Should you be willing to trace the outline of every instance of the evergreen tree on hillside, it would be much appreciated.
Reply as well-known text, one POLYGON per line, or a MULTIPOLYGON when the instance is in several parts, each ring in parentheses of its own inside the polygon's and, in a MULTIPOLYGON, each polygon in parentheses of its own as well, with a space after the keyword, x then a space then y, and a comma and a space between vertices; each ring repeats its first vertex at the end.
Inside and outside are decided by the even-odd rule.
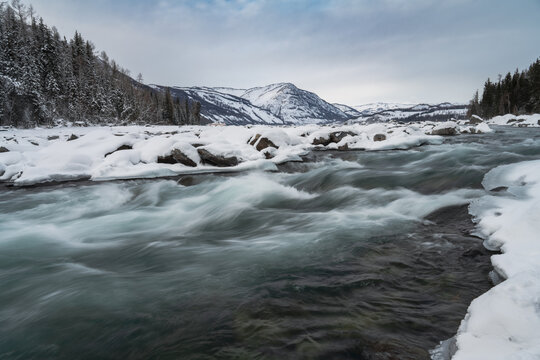
POLYGON ((0 1, 0 125, 23 127, 52 124, 55 119, 63 119, 85 123, 143 123, 188 124, 190 116, 180 102, 173 100, 170 92, 153 89, 142 84, 142 74, 136 81, 129 76, 129 70, 122 68, 103 52, 97 57, 94 45, 77 31, 71 40, 63 39, 55 28, 50 28, 36 15, 31 7, 26 7, 18 0, 14 0, 9 4, 0 1))
POLYGON ((540 114, 540 59, 537 59, 528 69, 521 72, 517 69, 514 74, 508 73, 503 77, 499 76, 498 82, 494 83, 489 78, 484 85, 481 101, 478 101, 478 93, 476 93, 469 105, 468 115, 478 115, 486 118, 511 113, 516 115, 535 112, 540 114))

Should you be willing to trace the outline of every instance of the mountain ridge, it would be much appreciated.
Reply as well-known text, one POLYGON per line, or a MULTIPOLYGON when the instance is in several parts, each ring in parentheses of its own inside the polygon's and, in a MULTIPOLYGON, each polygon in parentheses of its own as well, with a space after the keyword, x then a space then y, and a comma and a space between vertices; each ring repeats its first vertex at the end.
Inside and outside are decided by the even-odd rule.
MULTIPOLYGON (((201 117, 210 123, 222 123, 228 125, 263 124, 276 125, 297 125, 315 123, 320 124, 354 122, 400 121, 404 122, 428 120, 443 121, 455 118, 464 118, 466 114, 466 105, 447 102, 435 104, 392 103, 378 102, 352 106, 336 103, 330 103, 321 98, 316 93, 301 89, 289 82, 283 82, 246 89, 229 87, 209 87, 203 86, 181 87, 176 86, 168 88, 174 97, 201 103, 201 117)), ((153 85, 153 87, 164 91, 168 87, 153 85)))

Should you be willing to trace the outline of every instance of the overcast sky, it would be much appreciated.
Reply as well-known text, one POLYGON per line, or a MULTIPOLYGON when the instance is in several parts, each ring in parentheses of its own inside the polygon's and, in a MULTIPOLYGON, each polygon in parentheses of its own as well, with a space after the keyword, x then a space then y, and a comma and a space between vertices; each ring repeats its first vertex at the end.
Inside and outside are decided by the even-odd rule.
POLYGON ((291 82, 302 88, 315 92, 328 101, 356 105, 376 101, 399 102, 466 102, 488 77, 496 78, 497 74, 524 68, 540 56, 540 0, 432 0, 192 0, 161 1, 139 0, 25 0, 25 4, 31 4, 48 25, 57 27, 61 34, 71 38, 75 29, 133 74, 142 73, 145 82, 174 86, 225 86, 245 88, 280 82, 291 82))

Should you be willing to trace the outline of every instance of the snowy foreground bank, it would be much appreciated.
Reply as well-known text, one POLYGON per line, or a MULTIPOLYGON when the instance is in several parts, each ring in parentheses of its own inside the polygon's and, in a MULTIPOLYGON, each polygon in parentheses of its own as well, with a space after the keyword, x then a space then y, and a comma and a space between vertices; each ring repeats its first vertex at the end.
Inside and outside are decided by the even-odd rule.
POLYGON ((485 240, 485 246, 494 250, 500 249, 502 254, 492 256, 492 263, 497 273, 505 280, 471 303, 466 317, 458 330, 455 360, 508 359, 540 359, 540 242, 538 236, 538 224, 540 224, 540 161, 529 161, 495 168, 486 175, 483 182, 485 189, 499 191, 472 202, 470 211, 477 221, 480 234, 485 240))
POLYGON ((406 149, 426 144, 439 144, 443 142, 443 135, 455 135, 461 133, 478 133, 492 131, 487 125, 461 125, 451 122, 441 124, 427 123, 405 125, 387 124, 357 125, 335 127, 325 126, 276 127, 252 126, 204 127, 200 126, 182 127, 144 127, 140 126, 33 129, 29 130, 7 129, 0 130, 0 180, 18 185, 32 185, 38 183, 87 179, 97 181, 120 179, 162 177, 206 172, 241 171, 252 169, 276 170, 276 164, 292 161, 302 161, 301 157, 314 149, 343 150, 373 150, 406 149))

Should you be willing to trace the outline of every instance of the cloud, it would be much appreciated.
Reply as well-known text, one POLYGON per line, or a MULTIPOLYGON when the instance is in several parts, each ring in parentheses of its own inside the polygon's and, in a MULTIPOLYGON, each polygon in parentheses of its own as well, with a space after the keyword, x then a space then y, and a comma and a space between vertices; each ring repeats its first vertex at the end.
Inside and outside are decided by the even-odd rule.
POLYGON ((35 7, 48 24, 57 26, 62 33, 69 36, 77 29, 133 73, 142 72, 147 82, 169 85, 195 85, 249 87, 287 80, 315 92, 331 101, 353 104, 375 101, 466 101, 475 89, 481 86, 486 77, 527 65, 539 55, 532 45, 540 35, 540 27, 535 16, 540 8, 539 2, 524 0, 518 4, 504 1, 353 0, 218 0, 106 1, 33 0, 35 7))

